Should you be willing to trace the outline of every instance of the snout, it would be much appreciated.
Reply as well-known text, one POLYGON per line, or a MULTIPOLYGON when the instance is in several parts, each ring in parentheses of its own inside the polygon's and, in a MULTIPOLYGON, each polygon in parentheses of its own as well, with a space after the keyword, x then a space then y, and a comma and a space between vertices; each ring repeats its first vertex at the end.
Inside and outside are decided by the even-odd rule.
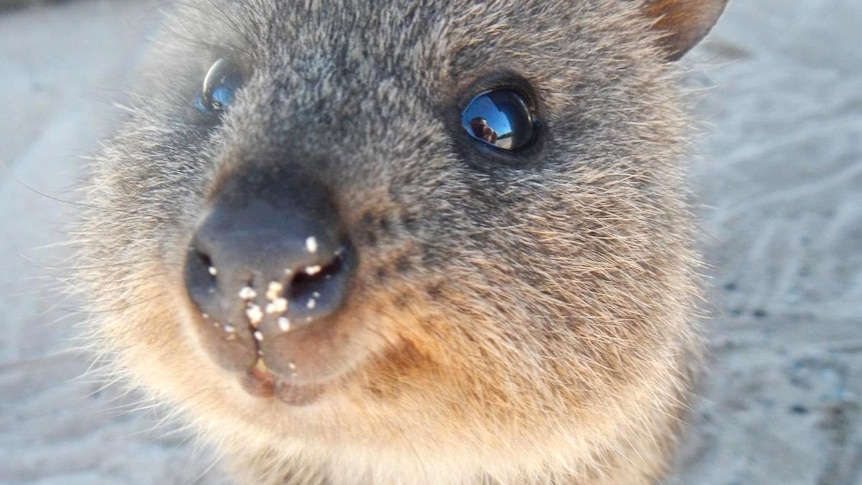
POLYGON ((330 340, 330 327, 350 296, 357 259, 356 251, 346 232, 330 193, 314 178, 298 173, 255 170, 230 177, 213 196, 193 235, 185 261, 184 280, 188 296, 196 310, 200 340, 212 359, 228 370, 246 373, 251 372, 261 380, 301 382, 315 375, 319 377, 326 367, 323 342, 330 340))

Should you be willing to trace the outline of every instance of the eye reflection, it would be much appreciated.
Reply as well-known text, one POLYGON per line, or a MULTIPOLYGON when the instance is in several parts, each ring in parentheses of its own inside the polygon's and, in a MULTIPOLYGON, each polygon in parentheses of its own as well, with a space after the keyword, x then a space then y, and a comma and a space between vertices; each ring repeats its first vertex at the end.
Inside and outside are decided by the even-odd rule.
POLYGON ((474 138, 497 148, 508 151, 514 151, 525 147, 533 141, 535 121, 523 95, 516 91, 507 89, 487 91, 475 97, 462 112, 462 127, 474 138))
POLYGON ((498 137, 497 133, 490 127, 485 119, 481 118, 475 118, 470 121, 470 126, 473 136, 483 140, 491 144, 496 144, 498 137))
POLYGON ((236 92, 243 85, 243 77, 239 68, 226 59, 217 60, 206 73, 200 93, 195 103, 198 109, 204 112, 213 113, 223 111, 233 102, 236 92))

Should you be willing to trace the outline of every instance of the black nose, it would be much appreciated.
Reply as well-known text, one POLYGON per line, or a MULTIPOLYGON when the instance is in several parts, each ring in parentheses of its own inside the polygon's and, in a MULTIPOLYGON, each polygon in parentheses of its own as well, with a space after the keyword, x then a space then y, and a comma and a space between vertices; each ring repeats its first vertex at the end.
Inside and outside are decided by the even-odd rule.
POLYGON ((313 179, 303 175, 253 171, 229 179, 218 192, 196 230, 186 258, 185 281, 188 293, 205 318, 228 335, 232 333, 247 334, 249 323, 255 338, 262 340, 265 332, 288 332, 320 321, 337 311, 346 299, 356 259, 353 248, 345 234, 337 212, 326 189, 313 179))

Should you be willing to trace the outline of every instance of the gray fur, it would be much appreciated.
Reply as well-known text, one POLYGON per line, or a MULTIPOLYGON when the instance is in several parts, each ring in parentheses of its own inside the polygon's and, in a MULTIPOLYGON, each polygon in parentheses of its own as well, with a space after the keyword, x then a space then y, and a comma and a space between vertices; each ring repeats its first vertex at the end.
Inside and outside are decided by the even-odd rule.
POLYGON ((691 124, 682 111, 675 66, 666 62, 659 37, 638 3, 615 0, 545 0, 470 2, 462 0, 331 1, 215 0, 180 6, 146 66, 132 114, 93 165, 80 241, 89 271, 78 277, 90 295, 92 339, 114 359, 116 371, 185 412, 225 458, 241 483, 649 483, 662 474, 680 422, 699 346, 692 320, 697 283, 682 164, 691 124), (323 403, 297 410, 276 401, 250 397, 198 349, 190 333, 181 272, 188 241, 213 189, 233 173, 252 166, 273 167, 291 165, 314 174, 336 194, 338 208, 360 255, 360 267, 348 314, 354 323, 350 341, 332 352, 333 362, 348 369, 323 403), (458 124, 459 108, 501 74, 526 81, 534 91, 543 131, 538 149, 519 159, 499 159, 477 150, 458 124), (198 121, 190 104, 208 67, 219 57, 230 56, 252 74, 220 125, 198 121))

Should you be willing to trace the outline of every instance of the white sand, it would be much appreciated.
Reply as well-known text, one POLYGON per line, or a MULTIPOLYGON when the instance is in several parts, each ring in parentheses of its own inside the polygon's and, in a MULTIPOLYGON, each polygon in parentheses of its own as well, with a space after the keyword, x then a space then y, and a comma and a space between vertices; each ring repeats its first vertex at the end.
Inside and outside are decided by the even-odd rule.
POLYGON ((862 239, 862 2, 855 0, 736 0, 709 39, 687 62, 700 63, 710 79, 700 83, 709 86, 701 110, 713 125, 701 149, 704 159, 693 163, 693 184, 704 205, 705 253, 711 266, 713 320, 706 322, 712 354, 709 377, 703 384, 704 399, 697 405, 694 427, 683 451, 677 484, 800 484, 841 485, 862 484, 862 239))
MULTIPOLYGON (((711 267, 711 319, 705 322, 713 355, 672 484, 775 484, 862 485, 862 130, 862 3, 858 0, 735 0, 708 41, 684 61, 693 68, 691 86, 705 89, 699 109, 709 124, 692 166, 692 183, 700 199, 705 234, 703 248, 711 267)), ((217 484, 223 481, 205 451, 197 451, 173 422, 156 427, 162 415, 152 410, 129 412, 138 398, 78 377, 87 367, 81 354, 69 350, 70 322, 80 320, 53 290, 44 290, 42 266, 64 252, 34 249, 64 239, 59 230, 72 208, 28 188, 61 199, 73 198, 67 189, 80 171, 75 155, 95 150, 99 136, 109 128, 110 99, 125 86, 125 72, 137 62, 142 36, 152 24, 152 3, 86 0, 47 8, 0 13, 0 308, 0 484, 217 484)))

